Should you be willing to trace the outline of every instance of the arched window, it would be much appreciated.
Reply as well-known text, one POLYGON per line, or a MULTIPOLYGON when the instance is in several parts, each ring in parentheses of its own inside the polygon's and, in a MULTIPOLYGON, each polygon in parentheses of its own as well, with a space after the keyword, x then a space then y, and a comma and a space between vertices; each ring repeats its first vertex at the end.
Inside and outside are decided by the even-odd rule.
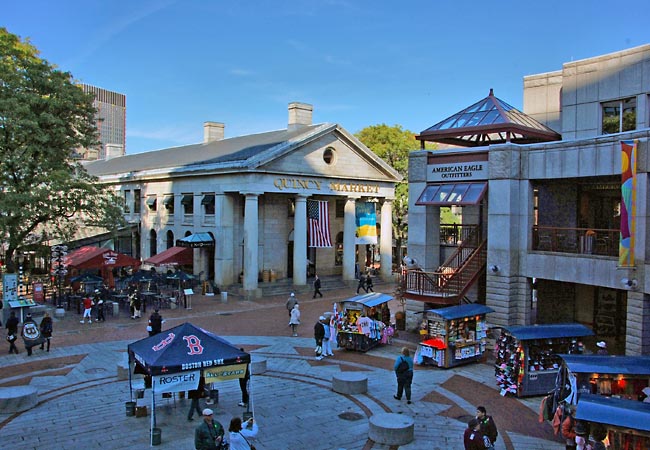
POLYGON ((174 235, 173 231, 169 230, 168 230, 166 234, 166 245, 167 249, 168 249, 174 246, 174 235))
POLYGON ((149 241, 150 247, 150 257, 156 255, 157 253, 157 234, 155 230, 151 229, 151 230, 149 234, 150 243, 149 241))

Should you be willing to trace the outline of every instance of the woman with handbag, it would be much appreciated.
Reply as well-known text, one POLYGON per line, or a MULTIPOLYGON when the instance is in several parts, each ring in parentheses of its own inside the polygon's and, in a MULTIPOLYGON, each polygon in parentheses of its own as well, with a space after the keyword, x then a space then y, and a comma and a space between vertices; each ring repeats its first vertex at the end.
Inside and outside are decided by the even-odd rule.
POLYGON ((254 445, 250 443, 248 439, 256 436, 258 432, 258 427, 256 421, 252 418, 246 421, 243 427, 241 418, 235 416, 231 421, 229 427, 229 450, 256 450, 254 445))

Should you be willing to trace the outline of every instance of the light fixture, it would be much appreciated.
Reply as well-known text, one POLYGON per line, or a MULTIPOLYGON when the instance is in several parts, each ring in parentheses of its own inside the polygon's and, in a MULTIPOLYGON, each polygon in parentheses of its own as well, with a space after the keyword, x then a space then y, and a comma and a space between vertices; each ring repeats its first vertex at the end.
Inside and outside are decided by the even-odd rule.
POLYGON ((497 265, 492 265, 491 267, 490 265, 490 269, 493 273, 497 273, 500 269, 497 265))
POLYGON ((621 278, 621 284, 627 289, 634 289, 638 287, 638 283, 636 279, 623 278, 622 280, 621 278))

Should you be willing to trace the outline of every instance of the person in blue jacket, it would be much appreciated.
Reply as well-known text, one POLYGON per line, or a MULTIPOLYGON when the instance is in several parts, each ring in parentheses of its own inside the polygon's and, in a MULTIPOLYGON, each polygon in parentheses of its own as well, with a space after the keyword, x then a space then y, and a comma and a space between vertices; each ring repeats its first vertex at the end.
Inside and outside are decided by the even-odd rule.
POLYGON ((413 378, 413 367, 414 365, 413 360, 410 356, 409 348, 403 347, 400 354, 396 359, 394 365, 394 369, 397 379, 397 394, 393 397, 398 400, 401 400, 403 392, 405 392, 408 404, 411 404, 411 386, 413 378))

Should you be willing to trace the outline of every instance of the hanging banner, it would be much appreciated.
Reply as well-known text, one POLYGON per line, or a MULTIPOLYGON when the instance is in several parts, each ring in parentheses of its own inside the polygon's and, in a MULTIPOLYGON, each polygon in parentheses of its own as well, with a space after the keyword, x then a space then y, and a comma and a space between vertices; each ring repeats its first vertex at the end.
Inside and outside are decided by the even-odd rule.
POLYGON ((155 383, 155 389, 156 393, 176 392, 194 390, 198 388, 200 376, 200 370, 195 371, 181 372, 179 373, 153 376, 152 378, 155 383))
POLYGON ((620 229, 619 254, 619 267, 634 267, 634 261, 635 232, 636 224, 636 187, 637 179, 636 175, 637 165, 637 140, 632 140, 628 141, 621 141, 621 153, 622 167, 620 217, 621 222, 620 229))
POLYGON ((371 202, 357 202, 355 206, 356 226, 356 237, 355 244, 377 244, 377 235, 376 216, 375 203, 371 202))
POLYGON ((247 363, 237 364, 225 366, 221 366, 206 368, 203 371, 206 383, 243 378, 245 375, 247 363))

